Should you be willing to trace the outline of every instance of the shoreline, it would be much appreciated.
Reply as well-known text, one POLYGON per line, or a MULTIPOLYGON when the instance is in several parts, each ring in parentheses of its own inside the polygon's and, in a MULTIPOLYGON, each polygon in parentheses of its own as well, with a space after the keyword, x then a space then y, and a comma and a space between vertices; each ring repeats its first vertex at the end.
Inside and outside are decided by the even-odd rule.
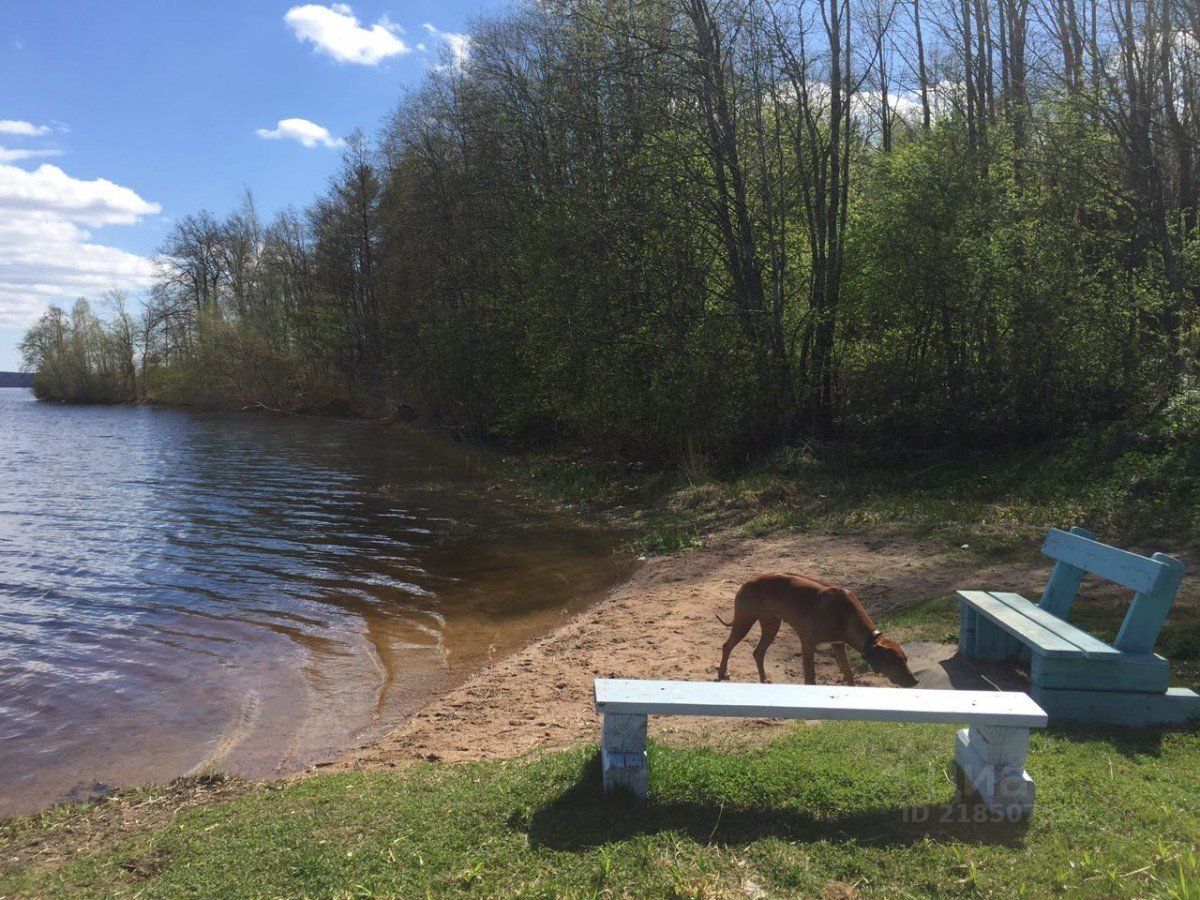
MULTIPOLYGON (((491 662, 474 668, 397 720, 377 726, 362 744, 333 749, 315 762, 250 779, 211 766, 197 774, 250 785, 293 781, 316 773, 352 769, 385 769, 430 761, 459 761, 516 757, 595 742, 598 725, 590 702, 593 677, 659 677, 706 680, 712 677, 726 632, 714 613, 726 614, 738 585, 753 574, 773 569, 812 571, 854 587, 875 618, 905 605, 906 584, 940 568, 944 577, 929 579, 930 596, 957 583, 947 573, 968 572, 978 564, 966 554, 905 538, 852 535, 789 535, 771 538, 716 536, 700 548, 650 558, 600 598, 491 662), (873 580, 865 576, 875 566, 873 580)), ((700 740, 718 747, 758 742, 791 723, 770 720, 720 721, 685 719, 651 723, 656 739, 700 740)), ((133 792, 190 781, 184 778, 136 783, 75 800, 64 798, 31 811, 3 817, 0 822, 35 817, 63 808, 106 801, 133 792)), ((773 648, 766 664, 776 681, 801 681, 798 639, 785 630, 773 648)), ((732 655, 731 674, 736 681, 753 677, 752 636, 732 655)), ((825 683, 841 680, 831 655, 818 651, 818 678, 825 683)), ((920 647, 917 658, 931 665, 942 644, 920 647)), ((886 683, 869 671, 860 673, 861 684, 886 683)))
MULTIPOLYGON (((744 537, 717 534, 698 548, 650 558, 602 598, 501 657, 472 671, 360 745, 336 750, 314 764, 257 780, 210 772, 223 795, 236 783, 248 787, 288 783, 322 773, 398 769, 425 762, 459 762, 521 758, 595 743, 600 725, 592 706, 592 680, 599 677, 711 680, 727 632, 715 615, 728 615, 736 589, 749 577, 767 571, 807 571, 853 589, 880 627, 903 643, 922 687, 946 687, 956 648, 945 620, 906 622, 904 614, 961 588, 981 585, 1027 593, 1037 590, 1051 569, 1047 561, 984 558, 938 542, 888 534, 793 534, 770 537, 744 537)), ((797 723, 788 720, 687 718, 650 719, 651 736, 662 744, 728 750, 761 745, 797 723)), ((775 682, 803 682, 798 638, 785 628, 767 656, 767 670, 775 682)), ((194 790, 194 776, 121 788, 82 802, 84 807, 143 790, 194 790)), ((730 675, 734 681, 756 681, 751 651, 756 635, 754 631, 731 655, 730 675)), ((817 651, 817 683, 841 683, 840 670, 826 647, 817 651)), ((851 661, 859 684, 889 686, 852 652, 851 661)), ((4 817, 0 822, 35 817, 79 803, 64 800, 31 813, 4 817)), ((1099 589, 1091 594, 1098 604, 1123 603, 1123 594, 1099 589)))
MULTIPOLYGON (((692 847, 710 854, 734 893, 765 896, 760 884, 797 887, 755 853, 790 847, 797 865, 814 865, 813 845, 862 864, 877 888, 893 862, 889 838, 913 845, 919 871, 896 874, 899 887, 928 889, 937 871, 949 892, 962 887, 954 868, 981 838, 975 826, 950 824, 959 812, 941 763, 946 735, 923 728, 751 719, 649 718, 650 733, 659 750, 660 794, 631 821, 624 803, 600 797, 590 770, 600 725, 592 705, 592 677, 712 678, 726 632, 713 613, 725 612, 743 578, 767 570, 806 570, 854 588, 883 631, 903 642, 923 687, 1021 690, 1023 685, 1001 682, 999 670, 956 671, 954 588, 978 586, 1036 591, 1050 565, 985 559, 935 541, 866 534, 802 534, 750 539, 724 534, 693 551, 653 558, 598 602, 425 704, 401 726, 327 765, 261 782, 213 774, 120 791, 95 801, 0 821, 0 894, 113 893, 161 886, 169 893, 204 877, 212 895, 235 894, 229 872, 249 872, 279 895, 320 893, 313 885, 386 884, 389 894, 410 895, 456 883, 499 895, 548 884, 595 890, 595 869, 617 862, 648 896, 667 892, 646 888, 641 846, 664 859, 692 847), (879 804, 844 791, 847 768, 874 775, 879 804), (700 800, 690 789, 697 767, 707 787, 700 800), (874 770, 880 749, 890 756, 886 774, 874 770), (904 818, 907 809, 929 810, 929 821, 904 818), (746 778, 749 772, 767 773, 766 782, 746 778)), ((1194 736, 1172 731, 1151 746, 1138 734, 1039 735, 1039 790, 1081 805, 1082 816, 1064 816, 1064 804, 1049 799, 1048 821, 1026 836, 1039 859, 1051 854, 1037 882, 1061 887, 1062 848, 1096 840, 1093 822, 1110 808, 1112 784, 1131 786, 1120 799, 1150 817, 1138 835, 1114 834, 1103 845, 1105 871, 1131 871, 1157 849, 1165 878, 1188 843, 1188 817, 1142 787, 1145 778, 1191 796, 1194 736), (1114 766, 1144 770, 1144 774, 1110 783, 1114 766)), ((766 660, 775 682, 800 682, 799 638, 784 630, 766 660)), ((740 683, 756 680, 751 637, 732 654, 731 676, 740 683)), ((817 683, 841 682, 832 654, 817 652, 817 683)), ((1129 596, 1088 590, 1086 601, 1110 611, 1129 596)), ((983 849, 977 861, 997 878, 1006 868, 983 849)), ((815 888, 842 874, 840 863, 817 871, 815 888)), ((1186 615, 1194 614, 1195 594, 1189 592, 1186 615)), ((867 672, 860 683, 883 684, 867 672)))
MULTIPOLYGON (((142 470, 122 462, 104 471, 73 465, 71 455, 43 454, 40 472, 86 472, 80 479, 16 474, 31 496, 9 502, 3 513, 13 532, 44 536, 35 553, 12 541, 5 557, 19 614, 25 597, 38 622, 57 622, 52 613, 71 607, 71 635, 104 636, 108 653, 63 649, 53 640, 16 642, 11 673, 39 672, 13 682, 7 705, 13 762, 0 782, 0 816, 27 815, 193 774, 224 772, 251 779, 284 778, 392 730, 413 711, 502 656, 544 635, 625 579, 634 564, 617 533, 586 525, 495 474, 478 454, 413 428, 317 420, 282 424, 259 412, 210 415, 188 408, 155 413, 130 407, 58 409, 20 389, 8 390, 4 420, 26 436, 71 426, 95 446, 110 440, 114 459, 150 460, 155 484, 184 485, 169 492, 140 488, 142 470), (224 454, 232 463, 218 471, 210 453, 141 454, 146 445, 194 448, 219 431, 218 445, 251 450, 224 454), (73 539, 93 519, 132 529, 83 545, 73 539), (70 689, 71 672, 104 673, 87 692, 70 689), (133 626, 121 627, 119 601, 138 611, 133 626), (279 455, 264 478, 262 446, 279 455), (70 499, 101 495, 77 514, 70 499)), ((15 441, 5 463, 32 458, 37 449, 15 441)))
MULTIPOLYGON (((694 543, 650 558, 600 598, 554 622, 492 660, 484 660, 394 720, 373 725, 358 746, 331 747, 317 761, 277 770, 260 781, 289 781, 326 771, 389 769, 421 762, 511 758, 594 743, 600 727, 592 710, 591 685, 595 677, 711 679, 727 632, 714 615, 728 615, 737 586, 757 573, 782 570, 812 573, 853 589, 887 632, 894 614, 952 594, 957 588, 986 586, 1036 596, 1051 568, 1019 528, 999 540, 959 545, 963 532, 941 529, 922 539, 885 526, 839 533, 835 522, 814 522, 821 531, 779 529, 760 536, 751 508, 768 518, 777 503, 800 503, 777 479, 759 491, 742 484, 737 501, 711 483, 659 495, 633 477, 620 495, 617 481, 589 481, 590 472, 543 456, 516 454, 499 447, 460 442, 428 428, 400 421, 313 414, 304 417, 402 430, 415 438, 457 446, 512 500, 577 520, 593 512, 601 526, 632 546, 670 546, 673 532, 695 535, 694 543)), ((657 741, 698 742, 720 748, 757 743, 789 725, 785 721, 684 719, 650 723, 657 741)), ((895 634, 933 682, 946 677, 940 666, 954 652, 948 628, 938 635, 921 634, 914 651, 907 632, 895 634)), ((802 682, 798 639, 785 628, 767 658, 768 670, 776 682, 802 682)), ((750 650, 757 635, 754 631, 731 657, 731 676, 738 681, 755 680, 750 650)), ((1092 590, 1091 612, 1124 609, 1129 599, 1116 590, 1092 590)), ((1188 541, 1151 547, 1176 554, 1193 569, 1200 563, 1200 548, 1188 541)), ((830 654, 817 651, 818 682, 839 683, 840 675, 830 654)), ((1198 596, 1186 582, 1171 619, 1194 615, 1198 596)), ((885 684, 851 654, 861 684, 885 684)), ((139 787, 122 787, 82 802, 119 795, 139 787)), ((32 816, 78 801, 53 801, 32 816)), ((157 404, 165 408, 204 411, 196 405, 157 404)), ((251 408, 242 413, 273 416, 279 412, 251 408)), ((164 785, 151 780, 140 788, 164 785)))
MULTIPOLYGON (((461 685, 431 700, 385 735, 308 772, 397 768, 421 762, 452 762, 522 757, 596 742, 599 725, 590 700, 593 678, 614 677, 710 680, 727 633, 714 614, 728 615, 736 588, 754 574, 772 570, 812 572, 853 588, 877 622, 961 587, 982 585, 1028 592, 1049 570, 1049 565, 982 561, 959 550, 903 537, 855 535, 788 535, 770 538, 717 537, 698 549, 648 559, 627 581, 559 627, 467 678, 461 685)), ((776 720, 715 720, 687 718, 651 720, 651 734, 656 740, 697 742, 721 749, 760 742, 793 723, 776 720)), ((949 687, 944 662, 954 656, 955 646, 943 640, 909 639, 904 643, 923 686, 949 687)), ((802 682, 798 637, 784 629, 767 658, 768 671, 777 682, 802 682)), ((753 632, 731 657, 731 677, 736 681, 756 680, 750 650, 756 637, 753 632)), ((841 683, 834 658, 824 648, 817 653, 818 682, 841 683)), ((886 680, 868 671, 856 653, 851 658, 860 684, 887 686, 886 680)), ((928 638, 916 629, 899 629, 899 637, 928 638)))

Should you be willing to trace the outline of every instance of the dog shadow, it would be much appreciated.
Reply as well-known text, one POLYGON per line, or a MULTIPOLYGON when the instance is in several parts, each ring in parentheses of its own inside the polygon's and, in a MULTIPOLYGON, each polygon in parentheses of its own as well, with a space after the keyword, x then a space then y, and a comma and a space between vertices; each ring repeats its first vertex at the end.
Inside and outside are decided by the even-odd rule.
POLYGON ((641 836, 669 833, 686 835, 700 843, 739 847, 770 836, 794 842, 847 841, 874 846, 904 846, 928 840, 950 843, 1020 845, 1029 824, 1005 822, 973 802, 958 799, 942 804, 870 808, 821 818, 799 810, 769 806, 733 807, 699 801, 658 800, 652 795, 641 802, 627 793, 602 791, 599 754, 591 757, 579 779, 556 798, 529 813, 515 813, 508 825, 527 834, 532 845, 554 850, 580 851, 641 836))

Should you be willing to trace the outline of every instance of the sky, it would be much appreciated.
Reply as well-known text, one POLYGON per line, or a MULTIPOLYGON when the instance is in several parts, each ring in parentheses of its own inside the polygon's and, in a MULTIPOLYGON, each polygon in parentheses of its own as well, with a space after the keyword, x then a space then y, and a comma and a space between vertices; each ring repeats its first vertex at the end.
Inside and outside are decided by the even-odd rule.
POLYGON ((500 0, 364 0, 351 4, 261 0, 0 0, 0 371, 20 368, 19 337, 50 303, 68 306, 79 296, 95 299, 108 290, 142 291, 153 276, 152 258, 174 221, 203 207, 221 215, 236 207, 249 187, 264 218, 287 205, 304 206, 320 193, 338 165, 341 139, 358 126, 372 134, 404 93, 431 68, 469 55, 469 27, 473 17, 500 6, 500 0))

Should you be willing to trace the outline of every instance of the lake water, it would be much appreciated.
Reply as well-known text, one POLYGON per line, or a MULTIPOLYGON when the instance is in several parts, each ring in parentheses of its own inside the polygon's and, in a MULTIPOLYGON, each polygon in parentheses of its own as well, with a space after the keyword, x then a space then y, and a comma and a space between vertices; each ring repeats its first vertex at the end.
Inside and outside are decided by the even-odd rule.
POLYGON ((616 553, 613 536, 529 508, 491 478, 474 455, 413 430, 325 420, 127 407, 64 406, 37 402, 26 389, 0 389, 0 814, 29 810, 56 799, 88 797, 112 786, 150 782, 211 768, 257 777, 304 767, 369 739, 477 668, 549 629, 600 596, 630 571, 630 560, 616 553))

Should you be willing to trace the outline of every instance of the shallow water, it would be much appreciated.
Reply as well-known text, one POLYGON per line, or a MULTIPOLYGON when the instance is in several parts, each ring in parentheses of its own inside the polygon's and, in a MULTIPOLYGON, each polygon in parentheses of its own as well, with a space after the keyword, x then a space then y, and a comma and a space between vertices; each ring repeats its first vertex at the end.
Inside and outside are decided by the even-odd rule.
POLYGON ((0 814, 210 768, 257 777, 310 765, 366 740, 481 666, 547 630, 599 597, 631 570, 611 535, 530 509, 496 486, 472 454, 417 432, 350 422, 124 407, 63 406, 36 402, 26 389, 0 389, 0 814))

